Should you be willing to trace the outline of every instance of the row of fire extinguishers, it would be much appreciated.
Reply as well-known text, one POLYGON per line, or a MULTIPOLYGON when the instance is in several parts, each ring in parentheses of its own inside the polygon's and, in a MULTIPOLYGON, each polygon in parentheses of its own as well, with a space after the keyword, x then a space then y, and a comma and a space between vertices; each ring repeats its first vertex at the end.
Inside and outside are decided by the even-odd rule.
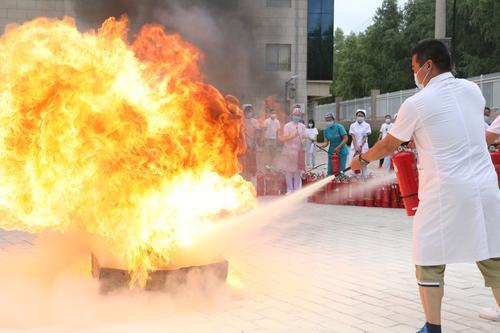
POLYGON ((342 180, 335 179, 319 190, 308 198, 309 202, 321 204, 344 205, 387 208, 403 208, 404 204, 402 200, 398 183, 385 184, 373 189, 366 189, 366 180, 354 178, 349 178, 342 180))
POLYGON ((284 195, 286 192, 286 185, 285 176, 283 172, 270 170, 266 170, 265 172, 258 172, 256 178, 256 188, 257 196, 265 196, 272 195, 270 196, 280 195, 284 195))
MULTIPOLYGON (((366 180, 355 177, 350 177, 340 172, 339 160, 337 155, 332 154, 332 171, 337 177, 310 197, 309 202, 324 204, 345 205, 350 205, 370 207, 393 208, 406 208, 407 215, 411 216, 415 215, 419 203, 418 194, 418 175, 416 155, 410 149, 402 149, 392 157, 392 162, 398 181, 397 183, 385 184, 373 189, 366 187, 366 180)), ((303 179, 304 185, 317 181, 319 177, 314 177, 312 173, 303 179)))
MULTIPOLYGON (((408 149, 402 148, 391 159, 398 183, 386 184, 372 190, 365 189, 365 181, 356 177, 350 177, 340 172, 338 155, 332 154, 332 172, 337 175, 334 180, 318 191, 309 198, 310 202, 325 204, 348 205, 389 208, 405 208, 408 216, 414 216, 419 205, 418 190, 418 178, 417 159, 415 153, 408 149)), ((285 175, 279 172, 266 172, 257 175, 257 195, 279 195, 286 193, 285 175)), ((302 177, 303 185, 310 184, 326 177, 326 175, 307 172, 302 177)), ((498 177, 498 183, 500 188, 500 150, 490 152, 498 177)))

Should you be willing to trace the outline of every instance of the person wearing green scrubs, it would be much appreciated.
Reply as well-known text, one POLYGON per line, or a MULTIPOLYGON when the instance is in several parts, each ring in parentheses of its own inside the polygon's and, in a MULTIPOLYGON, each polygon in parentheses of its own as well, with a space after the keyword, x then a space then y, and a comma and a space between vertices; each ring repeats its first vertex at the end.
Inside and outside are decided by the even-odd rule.
POLYGON ((346 146, 348 139, 347 133, 344 127, 340 124, 335 121, 335 116, 329 112, 324 115, 326 126, 324 130, 324 142, 321 147, 325 148, 329 145, 328 152, 328 175, 332 175, 332 162, 331 158, 334 153, 339 157, 340 166, 340 170, 343 171, 346 169, 346 165, 348 153, 348 149, 346 146))

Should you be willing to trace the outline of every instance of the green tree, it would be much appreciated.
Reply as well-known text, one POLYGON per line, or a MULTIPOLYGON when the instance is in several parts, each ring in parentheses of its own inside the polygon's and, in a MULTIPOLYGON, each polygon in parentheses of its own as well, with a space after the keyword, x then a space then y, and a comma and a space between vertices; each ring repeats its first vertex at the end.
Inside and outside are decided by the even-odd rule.
MULTIPOLYGON (((402 8, 398 8, 397 0, 384 0, 374 16, 372 24, 363 32, 346 36, 340 28, 336 30, 334 36, 334 76, 331 89, 333 95, 340 96, 346 99, 368 96, 371 89, 379 89, 383 92, 395 91, 414 87, 410 51, 420 40, 434 38, 435 0, 409 0, 402 8)), ((500 35, 497 22, 500 15, 500 0, 456 0, 456 28, 454 44, 455 53, 454 58, 457 74, 462 78, 500 71, 500 35)), ((453 0, 448 0, 448 36, 453 36, 453 0)))
POLYGON ((351 34, 342 40, 342 47, 338 47, 335 52, 334 62, 335 66, 333 85, 333 93, 337 96, 342 96, 345 98, 353 98, 363 94, 365 90, 363 84, 363 73, 366 72, 366 59, 361 46, 364 35, 351 34))
POLYGON ((401 33, 403 20, 403 16, 399 10, 396 0, 384 0, 381 6, 376 13, 372 24, 367 28, 364 48, 368 54, 367 61, 369 64, 369 71, 366 78, 367 88, 366 94, 369 95, 369 90, 376 87, 384 91, 398 90, 405 81, 401 76, 401 73, 404 69, 404 59, 406 55, 403 45, 403 34, 401 33))
POLYGON ((420 41, 424 39, 434 38, 435 0, 411 0, 407 2, 402 10, 403 16, 403 25, 402 32, 404 44, 403 49, 403 67, 400 74, 404 82, 399 89, 408 89, 416 86, 415 85, 413 75, 411 68, 411 49, 420 41))
MULTIPOLYGON (((456 70, 459 76, 465 77, 500 71, 500 35, 498 25, 498 19, 500 16, 500 2, 497 0, 461 0, 457 2, 457 8, 455 46, 456 52, 455 58, 456 70)), ((448 1, 448 23, 449 31, 451 31, 453 15, 453 1, 448 1)))

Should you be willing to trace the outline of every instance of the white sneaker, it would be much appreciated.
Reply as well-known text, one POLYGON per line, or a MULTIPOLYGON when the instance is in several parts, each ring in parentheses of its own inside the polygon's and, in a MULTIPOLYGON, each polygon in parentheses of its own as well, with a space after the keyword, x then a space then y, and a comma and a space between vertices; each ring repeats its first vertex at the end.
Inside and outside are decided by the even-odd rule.
POLYGON ((490 308, 485 308, 481 310, 480 309, 479 317, 485 319, 493 321, 500 321, 500 308, 498 307, 494 307, 490 308))

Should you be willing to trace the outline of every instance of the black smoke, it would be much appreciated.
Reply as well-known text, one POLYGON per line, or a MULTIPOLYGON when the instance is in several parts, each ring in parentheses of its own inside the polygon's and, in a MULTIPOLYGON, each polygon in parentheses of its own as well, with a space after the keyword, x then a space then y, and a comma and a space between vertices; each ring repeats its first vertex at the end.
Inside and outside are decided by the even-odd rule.
POLYGON ((224 94, 232 94, 236 96, 243 102, 251 101, 252 96, 262 96, 278 94, 282 89, 276 85, 277 77, 272 73, 266 73, 264 69, 265 63, 263 57, 257 55, 257 44, 254 33, 259 23, 251 8, 242 5, 244 1, 236 0, 82 0, 75 0, 75 12, 77 21, 82 29, 97 28, 107 18, 111 16, 119 17, 125 13, 130 19, 132 30, 136 32, 144 23, 159 23, 165 26, 169 32, 179 32, 183 37, 201 50, 205 56, 203 70, 207 77, 208 82, 214 85, 224 94))

